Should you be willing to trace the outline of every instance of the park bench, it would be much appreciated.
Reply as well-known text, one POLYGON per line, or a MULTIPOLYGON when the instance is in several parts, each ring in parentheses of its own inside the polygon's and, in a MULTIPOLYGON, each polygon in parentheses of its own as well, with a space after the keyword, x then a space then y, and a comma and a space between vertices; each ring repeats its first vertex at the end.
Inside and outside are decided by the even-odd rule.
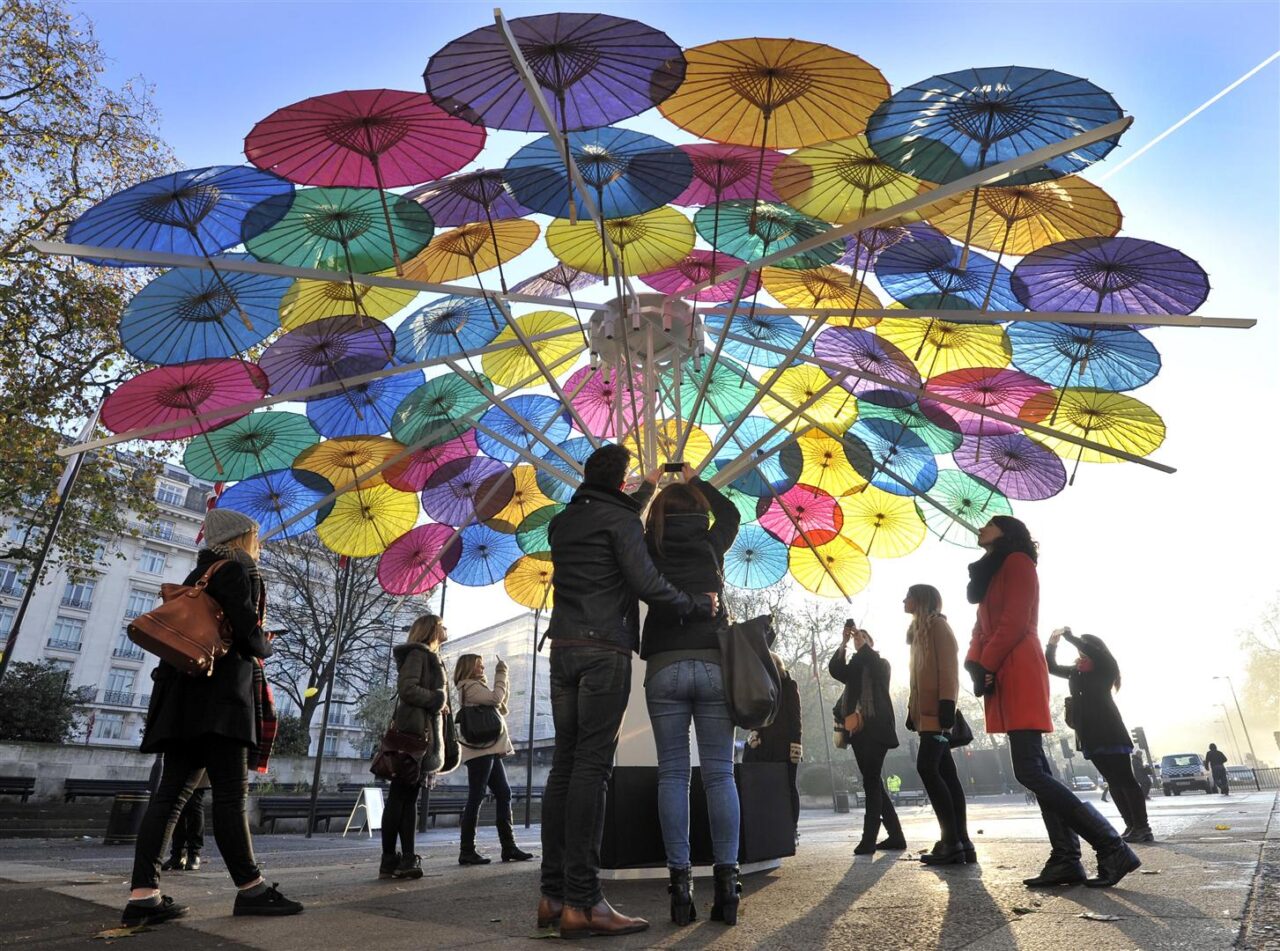
POLYGON ((359 793, 362 789, 375 786, 384 790, 384 794, 388 787, 387 783, 372 779, 367 782, 357 782, 345 781, 338 784, 338 791, 342 793, 359 793))
POLYGON ((67 803, 73 802, 79 797, 113 797, 118 794, 131 792, 140 793, 147 793, 150 787, 148 780, 94 779, 67 778, 64 783, 64 798, 67 803))
POLYGON ((922 789, 903 789, 892 796, 896 805, 924 805, 927 801, 927 793, 922 789))
POLYGON ((36 778, 24 776, 0 776, 0 795, 16 795, 21 796, 21 801, 25 803, 34 791, 36 778))
MULTIPOLYGON (((307 819, 310 813, 310 796, 263 796, 258 799, 258 810, 260 826, 274 834, 276 821, 280 819, 307 819)), ((316 804, 316 827, 323 820, 326 833, 332 819, 338 818, 345 819, 350 815, 354 803, 351 795, 319 795, 316 804)))
MULTIPOLYGON (((523 802, 526 796, 526 787, 522 785, 512 787, 512 793, 513 803, 519 802, 523 802)), ((531 797, 534 802, 538 802, 542 800, 546 788, 542 786, 533 786, 531 792, 531 797)))
POLYGON ((438 791, 431 791, 426 806, 426 810, 431 826, 435 827, 437 817, 441 815, 454 815, 461 816, 465 809, 468 797, 464 794, 442 793, 438 791))
POLYGON ((272 795, 278 793, 299 793, 308 791, 305 787, 306 784, 301 782, 286 782, 282 783, 278 782, 267 781, 258 783, 251 783, 249 789, 251 795, 260 795, 257 791, 259 787, 269 787, 271 791, 268 795, 272 795))

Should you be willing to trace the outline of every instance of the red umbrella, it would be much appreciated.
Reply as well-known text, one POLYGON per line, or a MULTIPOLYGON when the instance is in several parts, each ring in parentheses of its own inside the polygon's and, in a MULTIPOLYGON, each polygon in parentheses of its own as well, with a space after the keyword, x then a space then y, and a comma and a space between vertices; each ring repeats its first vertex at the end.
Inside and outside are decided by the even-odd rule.
MULTIPOLYGON (((993 410, 1006 416, 1017 417, 1024 404, 1033 397, 1047 392, 1052 388, 1041 379, 1016 370, 979 367, 960 369, 937 375, 925 383, 926 392, 948 397, 976 407, 993 410)), ((951 417, 965 435, 979 437, 1018 432, 1022 427, 994 420, 964 407, 936 403, 925 397, 920 400, 921 408, 931 414, 939 411, 951 417)))
POLYGON ((563 386, 565 393, 572 394, 570 401, 592 435, 602 438, 619 439, 634 427, 637 419, 643 419, 647 403, 642 381, 638 374, 633 377, 633 385, 629 389, 618 370, 608 368, 594 369, 585 366, 569 377, 563 386), (622 431, 617 426, 620 412, 622 431))
POLYGON ((154 440, 176 439, 206 433, 247 415, 247 411, 231 414, 206 422, 185 421, 187 417, 258 400, 266 393, 268 379, 264 371, 255 364, 236 359, 206 359, 154 368, 128 380, 106 399, 101 416, 103 424, 113 432, 118 433, 174 421, 174 426, 139 437, 154 440))
POLYGON ((412 529, 392 542, 380 557, 377 572, 379 581, 386 592, 394 596, 414 595, 421 594, 443 581, 445 574, 457 565, 463 546, 455 539, 456 529, 432 522, 412 529))
POLYGON ((759 516, 760 525, 785 544, 815 547, 833 540, 839 533, 843 524, 843 513, 835 498, 823 490, 813 486, 800 483, 769 501, 759 516))

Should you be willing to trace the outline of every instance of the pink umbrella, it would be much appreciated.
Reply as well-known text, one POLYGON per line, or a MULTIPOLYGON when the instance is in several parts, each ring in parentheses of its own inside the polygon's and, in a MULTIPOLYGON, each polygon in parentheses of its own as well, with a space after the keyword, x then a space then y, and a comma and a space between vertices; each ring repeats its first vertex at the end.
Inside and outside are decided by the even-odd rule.
MULTIPOLYGON (((934 377, 925 384, 926 392, 945 396, 974 406, 993 410, 1007 416, 1017 417, 1024 404, 1033 397, 1048 392, 1052 387, 1038 378, 1016 370, 979 367, 954 370, 934 377)), ((928 415, 941 411, 953 418, 964 435, 980 437, 1018 432, 1022 427, 991 419, 971 410, 922 398, 919 403, 928 415)))
MULTIPOLYGON (((698 249, 692 251, 682 260, 670 268, 640 276, 641 280, 651 288, 667 294, 679 294, 695 284, 701 283, 712 278, 713 274, 721 274, 743 264, 742 260, 727 254, 698 249)), ((727 302, 733 300, 738 290, 739 279, 733 278, 698 292, 693 299, 699 301, 727 302)), ((760 280, 758 272, 752 272, 742 291, 743 298, 756 294, 760 280)))
POLYGON ((786 156, 780 152, 748 146, 713 143, 697 143, 678 147, 690 158, 693 169, 693 178, 689 185, 672 203, 683 206, 705 206, 732 199, 756 199, 775 203, 781 200, 772 186, 773 173, 777 166, 786 156))
POLYGON ((430 476, 445 463, 478 455, 475 429, 469 429, 458 436, 440 444, 419 449, 382 472, 386 482, 398 490, 418 492, 424 488, 430 476))
POLYGON ((268 380, 265 372, 255 364, 236 359, 206 359, 154 368, 128 380, 109 396, 104 405, 101 416, 103 424, 115 434, 174 421, 174 426, 139 437, 152 440, 170 440, 206 433, 246 416, 248 411, 234 413, 205 422, 187 422, 187 417, 258 400, 266 392, 268 380))
POLYGON ((445 525, 430 523, 413 528, 392 542, 380 557, 377 574, 380 584, 387 593, 396 596, 422 594, 441 582, 447 573, 457 564, 462 548, 455 536, 455 529, 445 525))
POLYGON ((634 427, 636 420, 645 418, 646 396, 640 375, 634 375, 632 388, 628 388, 617 370, 607 368, 595 369, 583 367, 568 378, 563 388, 571 396, 570 401, 592 435, 601 438, 617 439, 625 436, 628 430, 634 427), (621 410, 623 433, 617 432, 617 419, 619 406, 621 410))
POLYGON ((843 523, 843 513, 834 497, 823 490, 801 482, 772 499, 759 517, 759 524, 785 544, 817 546, 830 541, 838 535, 843 523))

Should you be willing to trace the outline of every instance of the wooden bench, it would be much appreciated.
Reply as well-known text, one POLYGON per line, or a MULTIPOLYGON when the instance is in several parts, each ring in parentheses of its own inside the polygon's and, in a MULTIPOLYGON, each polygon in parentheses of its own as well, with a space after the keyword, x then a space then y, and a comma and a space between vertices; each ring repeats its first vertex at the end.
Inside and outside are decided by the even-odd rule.
POLYGON ((25 803, 34 791, 35 785, 35 778, 22 776, 0 776, 0 795, 16 795, 21 796, 21 801, 25 803))
MULTIPOLYGON (((513 803, 522 802, 526 796, 526 788, 522 783, 521 785, 512 787, 512 797, 513 803)), ((545 787, 539 786, 533 786, 531 792, 531 797, 533 801, 537 802, 542 800, 545 792, 545 787)))
POLYGON ((64 798, 67 803, 73 802, 79 797, 113 797, 119 793, 136 792, 146 793, 150 787, 148 780, 88 779, 66 778, 64 785, 64 798))
POLYGON ((249 791, 251 795, 260 795, 256 790, 260 787, 266 787, 272 791, 268 795, 288 793, 298 793, 307 792, 306 784, 302 782, 291 782, 281 783, 269 782, 251 783, 249 787, 249 791))
POLYGON ((922 789, 903 789, 892 796, 896 805, 924 805, 927 801, 927 793, 922 789))
MULTIPOLYGON (((280 819, 307 819, 310 813, 310 796, 263 796, 258 799, 259 823, 265 828, 269 826, 268 831, 274 833, 276 821, 280 819)), ((330 821, 336 818, 345 819, 349 816, 355 803, 351 795, 319 795, 316 804, 316 828, 322 820, 328 833, 330 821)))
POLYGON ((441 815, 454 815, 461 816, 465 809, 468 799, 467 795, 459 795, 451 793, 442 794, 432 790, 426 804, 426 810, 431 826, 435 827, 437 817, 441 815))

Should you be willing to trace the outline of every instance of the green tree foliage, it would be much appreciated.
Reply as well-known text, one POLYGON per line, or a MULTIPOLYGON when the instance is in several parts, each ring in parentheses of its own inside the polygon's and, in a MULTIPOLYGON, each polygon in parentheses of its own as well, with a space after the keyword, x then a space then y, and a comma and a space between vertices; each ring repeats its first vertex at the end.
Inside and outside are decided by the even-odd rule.
POLYGON ((311 735, 299 717, 288 715, 279 718, 277 724, 277 733, 273 748, 273 755, 296 756, 308 756, 311 735))
POLYGON ((1260 759, 1266 761, 1275 759, 1274 751, 1266 749, 1267 744, 1259 741, 1259 734, 1266 736, 1280 729, 1280 596, 1267 606, 1251 629, 1243 633, 1241 640, 1245 653, 1245 679, 1240 688, 1240 702, 1253 732, 1254 744, 1260 759))
POLYGON ((67 688, 67 674, 49 662, 14 662, 0 688, 0 740, 52 743, 62 743, 71 739, 78 729, 82 714, 79 706, 92 700, 94 687, 67 688))
MULTIPOLYGON (((6 0, 0 7, 0 266, 0 416, 6 424, 4 449, 0 456, 0 518, 18 526, 0 550, 0 558, 33 562, 42 542, 63 465, 54 452, 81 427, 108 390, 136 366, 122 352, 116 329, 122 307, 150 275, 138 269, 100 268, 34 253, 31 241, 63 239, 70 223, 85 210, 113 193, 173 168, 172 154, 155 133, 158 117, 147 88, 137 79, 112 89, 101 80, 107 62, 87 20, 57 0, 6 0)), ((129 509, 146 519, 156 474, 141 455, 122 468, 109 453, 86 463, 59 540, 59 559, 77 574, 91 563, 100 538, 115 536, 125 529, 129 509)))
POLYGON ((396 688, 392 685, 376 685, 369 689, 362 697, 356 713, 356 721, 362 731, 362 746, 371 751, 376 749, 388 726, 396 703, 396 688))

